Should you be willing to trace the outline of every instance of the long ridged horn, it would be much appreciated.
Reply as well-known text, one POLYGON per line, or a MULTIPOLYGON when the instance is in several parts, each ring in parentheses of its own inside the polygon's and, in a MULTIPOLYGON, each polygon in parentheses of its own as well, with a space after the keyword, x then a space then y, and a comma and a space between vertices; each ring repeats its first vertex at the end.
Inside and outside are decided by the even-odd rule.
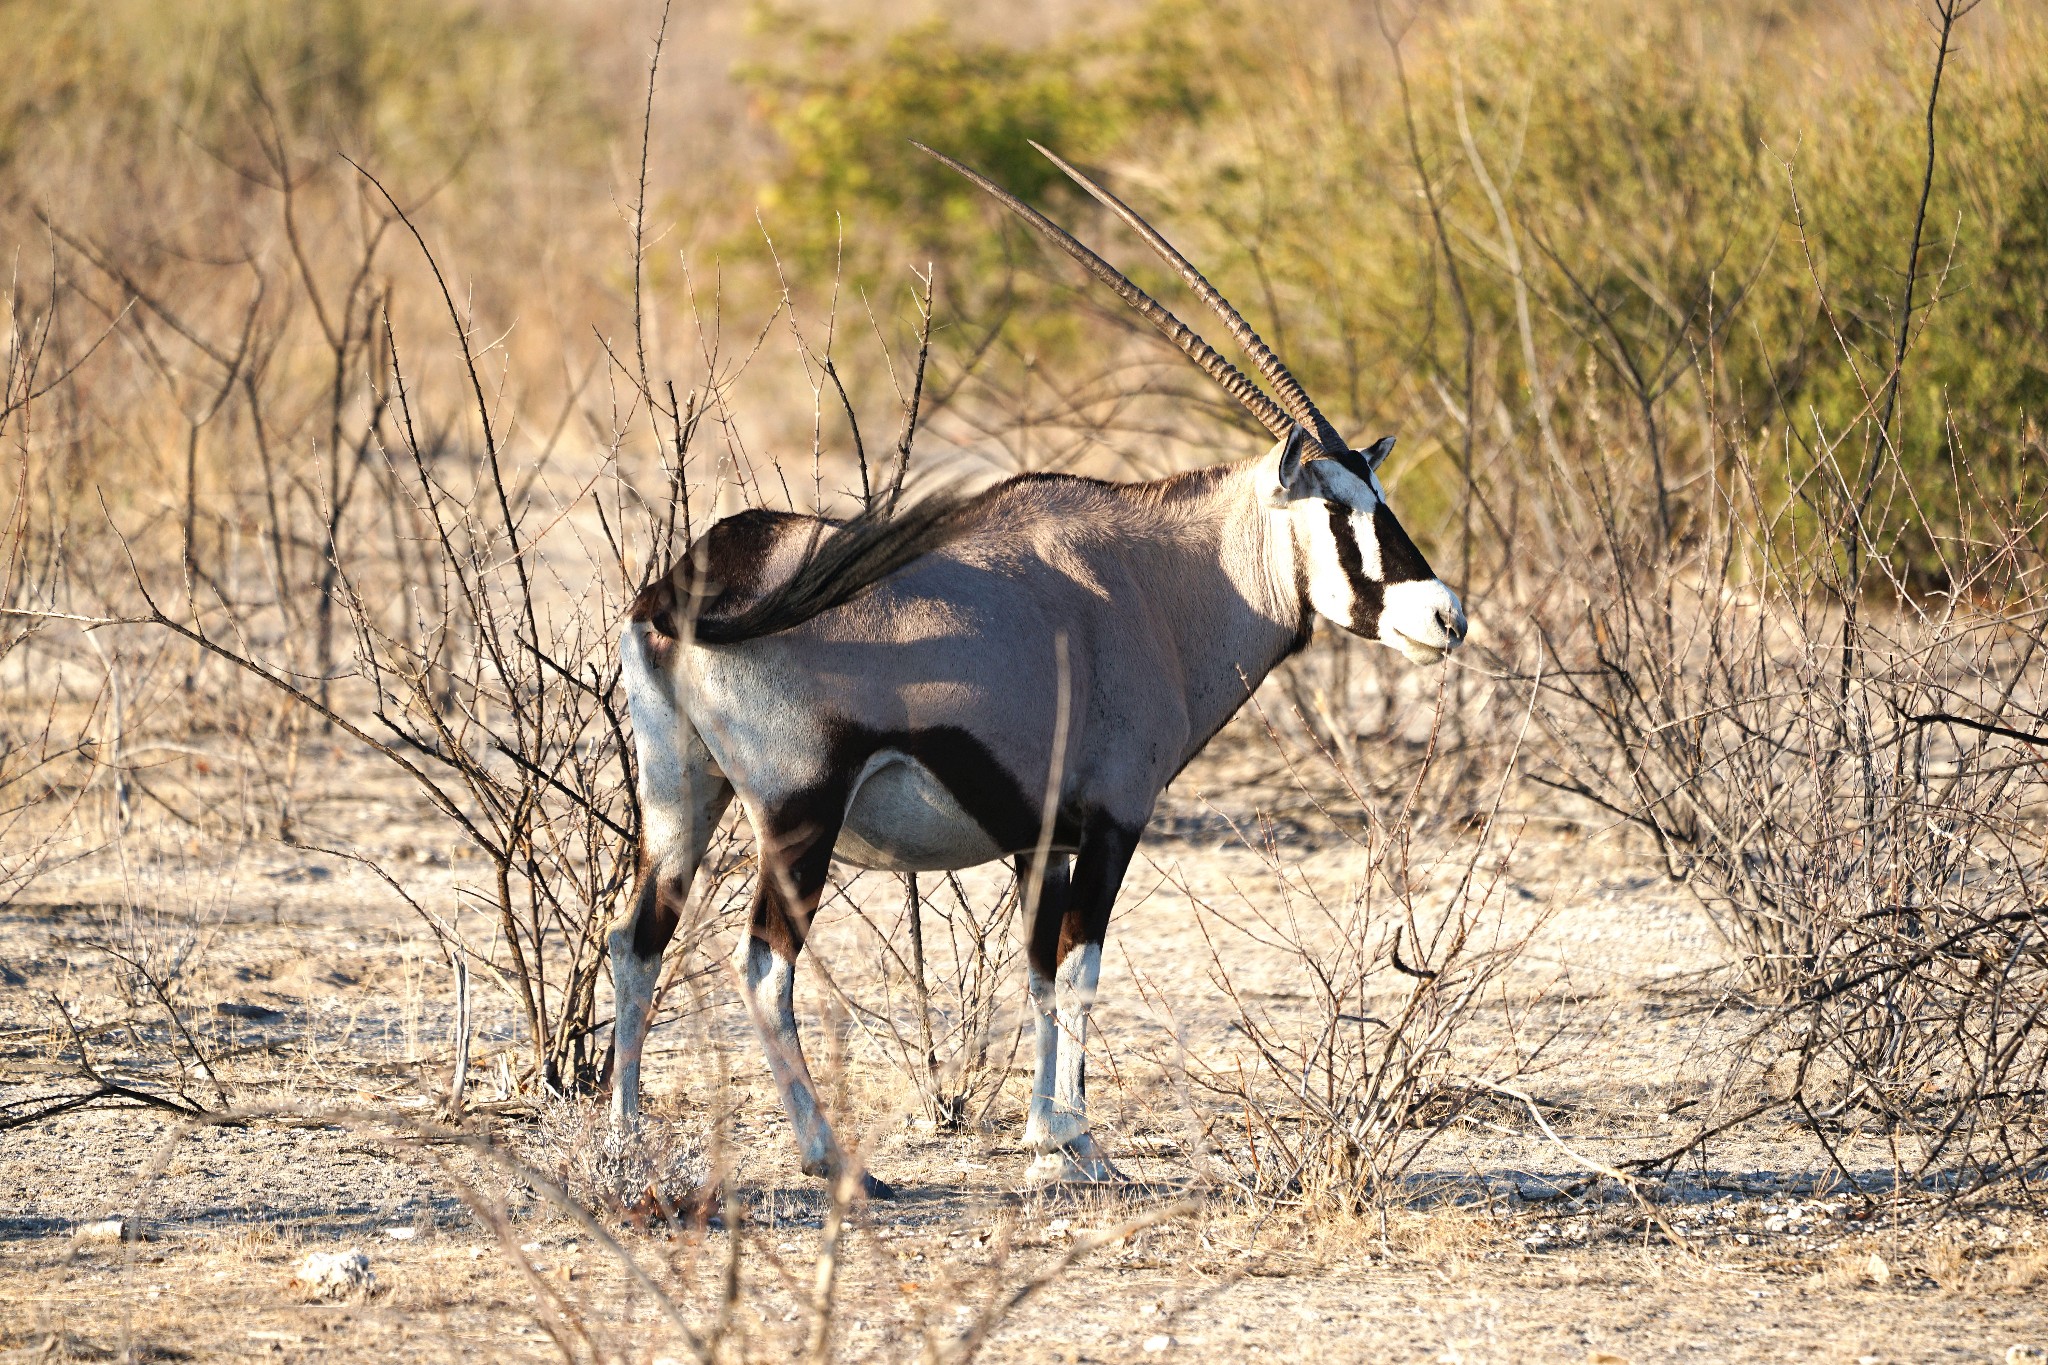
POLYGON ((1120 199, 1046 147, 1033 141, 1032 146, 1075 182, 1132 228, 1224 322, 1230 335, 1257 370, 1272 387, 1281 405, 1314 435, 1326 453, 1337 454, 1349 448, 1278 357, 1220 292, 1165 238, 1120 199))
POLYGON ((1099 280, 1108 285, 1246 409, 1275 438, 1284 441, 1297 423, 1293 417, 1195 332, 1115 268, 1046 217, 975 170, 913 139, 911 144, 973 182, 1070 255, 1099 280))

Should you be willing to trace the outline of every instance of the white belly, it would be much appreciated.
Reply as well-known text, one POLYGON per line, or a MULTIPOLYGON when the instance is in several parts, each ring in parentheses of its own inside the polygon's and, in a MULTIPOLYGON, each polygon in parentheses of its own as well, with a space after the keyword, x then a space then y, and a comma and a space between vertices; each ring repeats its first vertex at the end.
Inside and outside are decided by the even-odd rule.
POLYGON ((895 871, 937 871, 970 867, 997 859, 1004 852, 928 770, 902 753, 887 750, 874 754, 854 792, 835 851, 837 857, 861 867, 895 871))

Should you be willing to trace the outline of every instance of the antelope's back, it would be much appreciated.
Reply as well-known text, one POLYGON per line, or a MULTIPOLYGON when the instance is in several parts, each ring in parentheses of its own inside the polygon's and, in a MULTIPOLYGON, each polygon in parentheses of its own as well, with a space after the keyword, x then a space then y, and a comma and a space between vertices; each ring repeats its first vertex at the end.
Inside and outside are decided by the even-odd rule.
MULTIPOLYGON (((1120 779, 1098 767, 1148 759, 1160 746, 1100 745, 1104 727, 1175 723, 1171 709, 1129 694, 1104 675, 1150 628, 1143 598, 1152 572, 1141 552, 1147 529, 1113 486, 1062 478, 1026 478, 999 485, 975 500, 939 544, 830 609, 788 629, 729 645, 693 645, 682 664, 683 704, 721 767, 743 792, 789 792, 823 780, 847 757, 848 734, 891 739, 943 733, 970 736, 1012 779, 1041 792, 1049 768, 1063 680, 1070 696, 1069 727, 1077 741, 1064 764, 1070 790, 1120 779)), ((698 593, 701 621, 744 609, 796 573, 831 524, 791 514, 750 512, 716 524, 692 550, 696 567, 678 567, 640 615, 653 630, 673 629, 673 615, 698 593)))

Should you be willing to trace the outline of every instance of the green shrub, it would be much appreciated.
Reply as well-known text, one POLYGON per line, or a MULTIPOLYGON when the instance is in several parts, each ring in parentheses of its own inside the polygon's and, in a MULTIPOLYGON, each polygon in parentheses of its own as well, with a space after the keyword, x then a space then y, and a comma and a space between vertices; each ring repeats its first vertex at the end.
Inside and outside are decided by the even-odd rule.
MULTIPOLYGON (((1707 10, 1608 3, 1477 6, 1413 28, 1403 46, 1415 145, 1381 36, 1305 4, 1259 8, 1206 0, 1028 50, 969 39, 939 20, 875 43, 785 16, 756 41, 782 47, 747 68, 758 115, 780 148, 763 196, 774 229, 814 266, 832 261, 842 217, 856 275, 880 261, 935 255, 956 292, 1002 273, 1015 247, 976 193, 906 146, 913 135, 969 160, 1129 263, 1134 257, 1026 146, 1034 137, 1092 164, 1145 171, 1134 198, 1247 312, 1349 431, 1402 430, 1407 504, 1456 515, 1462 433, 1445 408, 1461 399, 1466 342, 1451 273, 1473 320, 1480 417, 1523 449, 1492 477, 1511 485, 1544 476, 1534 407, 1546 395, 1552 428, 1576 451, 1653 452, 1669 495, 1672 535, 1686 535, 1699 471, 1725 440, 1791 439, 1795 460, 1769 498, 1813 503, 1792 534, 1840 533, 1824 457, 1855 487, 1874 449, 1870 399, 1889 366, 1923 161, 1929 32, 1911 15, 1873 44, 1813 17, 1738 0, 1707 10), (1526 372, 1513 282, 1479 166, 1496 182, 1520 252, 1539 375, 1526 372), (1421 190, 1425 175, 1444 225, 1440 235, 1421 190), (1458 128, 1460 88, 1472 149, 1458 128)), ((2033 15, 1986 8, 1965 22, 1963 49, 1949 61, 1915 323, 1894 433, 1898 455, 1878 471, 1878 533, 1925 582, 1940 580, 1939 538, 1960 532, 1973 492, 2038 493, 2042 399, 2048 395, 2048 133, 2038 115, 2048 91, 2048 43, 2033 15)), ((1032 339, 1031 364, 1104 365, 1103 333, 1052 324, 1072 297, 1045 290, 1007 297, 1032 339)), ((1190 318, 1185 297, 1141 262, 1130 272, 1190 318)))

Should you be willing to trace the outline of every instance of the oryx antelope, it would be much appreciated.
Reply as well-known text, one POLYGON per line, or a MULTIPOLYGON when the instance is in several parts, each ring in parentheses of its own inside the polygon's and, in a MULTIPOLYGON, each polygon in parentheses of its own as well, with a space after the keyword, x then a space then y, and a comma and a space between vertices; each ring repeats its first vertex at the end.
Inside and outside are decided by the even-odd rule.
POLYGON ((814 518, 754 510, 719 521, 635 601, 622 646, 644 821, 637 893, 608 936, 616 996, 614 1117, 633 1118, 653 985, 715 825, 737 795, 756 837, 762 864, 739 957, 748 1005, 809 1174, 837 1173, 846 1162, 815 1096, 793 1015, 794 968, 833 859, 896 872, 954 869, 1011 858, 1026 888, 1029 992, 1036 1021, 1036 1073, 1025 1133, 1033 1178, 1104 1179, 1085 1110, 1084 1043, 1111 906, 1160 793, 1279 662, 1305 647, 1316 616, 1432 663, 1464 639, 1466 616, 1390 511, 1375 472, 1393 439, 1352 450, 1246 322, 1169 243, 1116 198, 1047 151, 1060 168, 1139 233, 1217 314, 1274 394, 1271 398, 1158 303, 1060 228, 971 169, 931 153, 999 199, 1138 309, 1277 438, 1263 455, 1143 484, 1026 474, 966 499, 929 499, 893 515, 865 514, 835 529, 814 518))

